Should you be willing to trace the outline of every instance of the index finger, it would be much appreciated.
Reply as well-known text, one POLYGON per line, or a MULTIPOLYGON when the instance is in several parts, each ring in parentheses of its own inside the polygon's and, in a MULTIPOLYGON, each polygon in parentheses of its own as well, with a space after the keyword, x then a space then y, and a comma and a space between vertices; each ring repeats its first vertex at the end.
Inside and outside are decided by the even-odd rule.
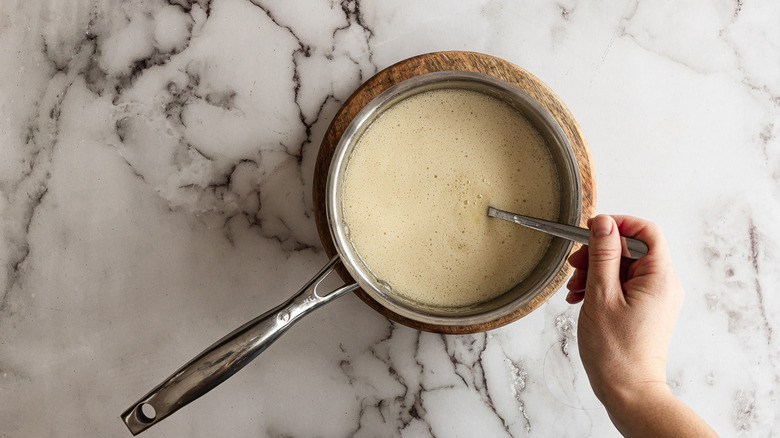
MULTIPOLYGON (((637 217, 626 215, 610 215, 616 222, 619 232, 621 236, 634 238, 647 244, 651 252, 657 254, 668 253, 668 246, 664 237, 659 227, 653 222, 637 217)), ((590 228, 592 218, 587 221, 590 228)))
POLYGON ((656 224, 648 220, 636 217, 624 215, 614 215, 613 217, 617 224, 621 235, 638 239, 644 242, 650 247, 666 247, 666 242, 660 229, 656 224))

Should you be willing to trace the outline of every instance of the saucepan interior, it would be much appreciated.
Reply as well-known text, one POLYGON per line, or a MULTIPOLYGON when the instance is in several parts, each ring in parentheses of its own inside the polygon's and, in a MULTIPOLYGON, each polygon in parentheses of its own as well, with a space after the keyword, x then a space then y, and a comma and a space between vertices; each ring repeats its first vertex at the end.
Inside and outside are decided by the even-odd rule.
POLYGON ((345 267, 362 289, 381 305, 401 316, 423 324, 442 326, 478 325, 500 319, 514 313, 543 291, 562 268, 573 244, 567 240, 554 237, 547 251, 531 274, 521 282, 503 294, 491 300, 463 307, 432 306, 413 301, 397 294, 373 274, 351 242, 349 228, 344 219, 342 200, 346 168, 361 136, 376 119, 398 102, 419 93, 437 89, 464 89, 480 92, 501 100, 525 115, 545 139, 557 169, 561 193, 558 222, 575 225, 579 223, 582 207, 582 190, 578 164, 566 135, 547 109, 520 88, 493 77, 477 73, 458 71, 446 71, 420 75, 399 83, 379 95, 361 110, 346 129, 337 146, 330 166, 326 188, 326 206, 329 225, 336 249, 345 267))

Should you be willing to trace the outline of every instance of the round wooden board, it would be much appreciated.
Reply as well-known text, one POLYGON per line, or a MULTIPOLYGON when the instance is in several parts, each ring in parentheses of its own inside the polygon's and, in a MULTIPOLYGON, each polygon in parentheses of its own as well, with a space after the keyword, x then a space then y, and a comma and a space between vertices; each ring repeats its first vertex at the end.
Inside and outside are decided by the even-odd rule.
MULTIPOLYGON (((313 204, 316 223, 322 243, 329 258, 337 254, 329 229, 325 200, 325 192, 328 172, 335 149, 343 133, 356 114, 372 99, 393 85, 417 75, 439 71, 468 71, 487 74, 518 86, 547 108, 565 132, 577 157, 583 188, 583 207, 580 223, 582 227, 595 212, 596 190, 591 155, 581 129, 571 113, 553 91, 537 78, 523 69, 503 59, 479 53, 456 51, 447 51, 424 54, 401 61, 379 72, 359 87, 346 101, 332 121, 321 144, 315 167, 313 185, 313 204)), ((406 318, 391 311, 381 305, 360 288, 354 292, 372 308, 390 319, 420 330, 451 334, 475 333, 500 327, 524 316, 541 305, 559 289, 571 274, 571 267, 566 263, 546 289, 524 307, 503 318, 482 324, 458 326, 445 326, 426 324, 406 318)), ((336 269, 343 280, 350 283, 355 282, 340 263, 336 269)))

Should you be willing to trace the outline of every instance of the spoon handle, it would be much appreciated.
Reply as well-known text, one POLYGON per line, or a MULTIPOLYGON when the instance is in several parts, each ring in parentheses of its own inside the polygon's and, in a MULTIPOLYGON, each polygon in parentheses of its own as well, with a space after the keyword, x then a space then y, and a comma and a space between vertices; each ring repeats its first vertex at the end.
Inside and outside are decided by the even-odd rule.
MULTIPOLYGON (((488 216, 497 218, 518 224, 539 231, 587 245, 589 240, 590 230, 584 228, 517 214, 490 207, 488 209, 488 216)), ((633 259, 637 259, 647 254, 648 248, 646 244, 636 239, 621 236, 622 245, 623 251, 622 256, 633 259)))

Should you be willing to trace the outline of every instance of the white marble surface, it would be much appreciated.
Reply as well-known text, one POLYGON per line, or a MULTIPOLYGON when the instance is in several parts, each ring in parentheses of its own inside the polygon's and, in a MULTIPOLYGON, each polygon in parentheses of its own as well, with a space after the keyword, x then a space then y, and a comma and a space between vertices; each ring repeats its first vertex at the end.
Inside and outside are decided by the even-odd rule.
MULTIPOLYGON (((656 221, 666 232, 687 297, 670 351, 669 378, 673 391, 725 436, 769 436, 779 428, 780 358, 780 190, 780 3, 770 0, 601 1, 298 1, 224 0, 123 2, 102 0, 0 2, 0 415, 0 436, 130 436, 118 414, 212 341, 289 296, 326 261, 312 217, 311 180, 319 141, 338 107, 359 84, 379 70, 406 57, 436 50, 473 50, 502 57, 533 72, 560 95, 580 122, 592 150, 598 184, 598 212, 635 214, 656 221)), ((588 385, 575 347, 578 307, 567 305, 561 292, 531 315, 502 329, 471 336, 443 336, 418 332, 389 322, 351 295, 311 314, 238 375, 144 434, 148 437, 213 436, 330 437, 617 436, 588 385)))

